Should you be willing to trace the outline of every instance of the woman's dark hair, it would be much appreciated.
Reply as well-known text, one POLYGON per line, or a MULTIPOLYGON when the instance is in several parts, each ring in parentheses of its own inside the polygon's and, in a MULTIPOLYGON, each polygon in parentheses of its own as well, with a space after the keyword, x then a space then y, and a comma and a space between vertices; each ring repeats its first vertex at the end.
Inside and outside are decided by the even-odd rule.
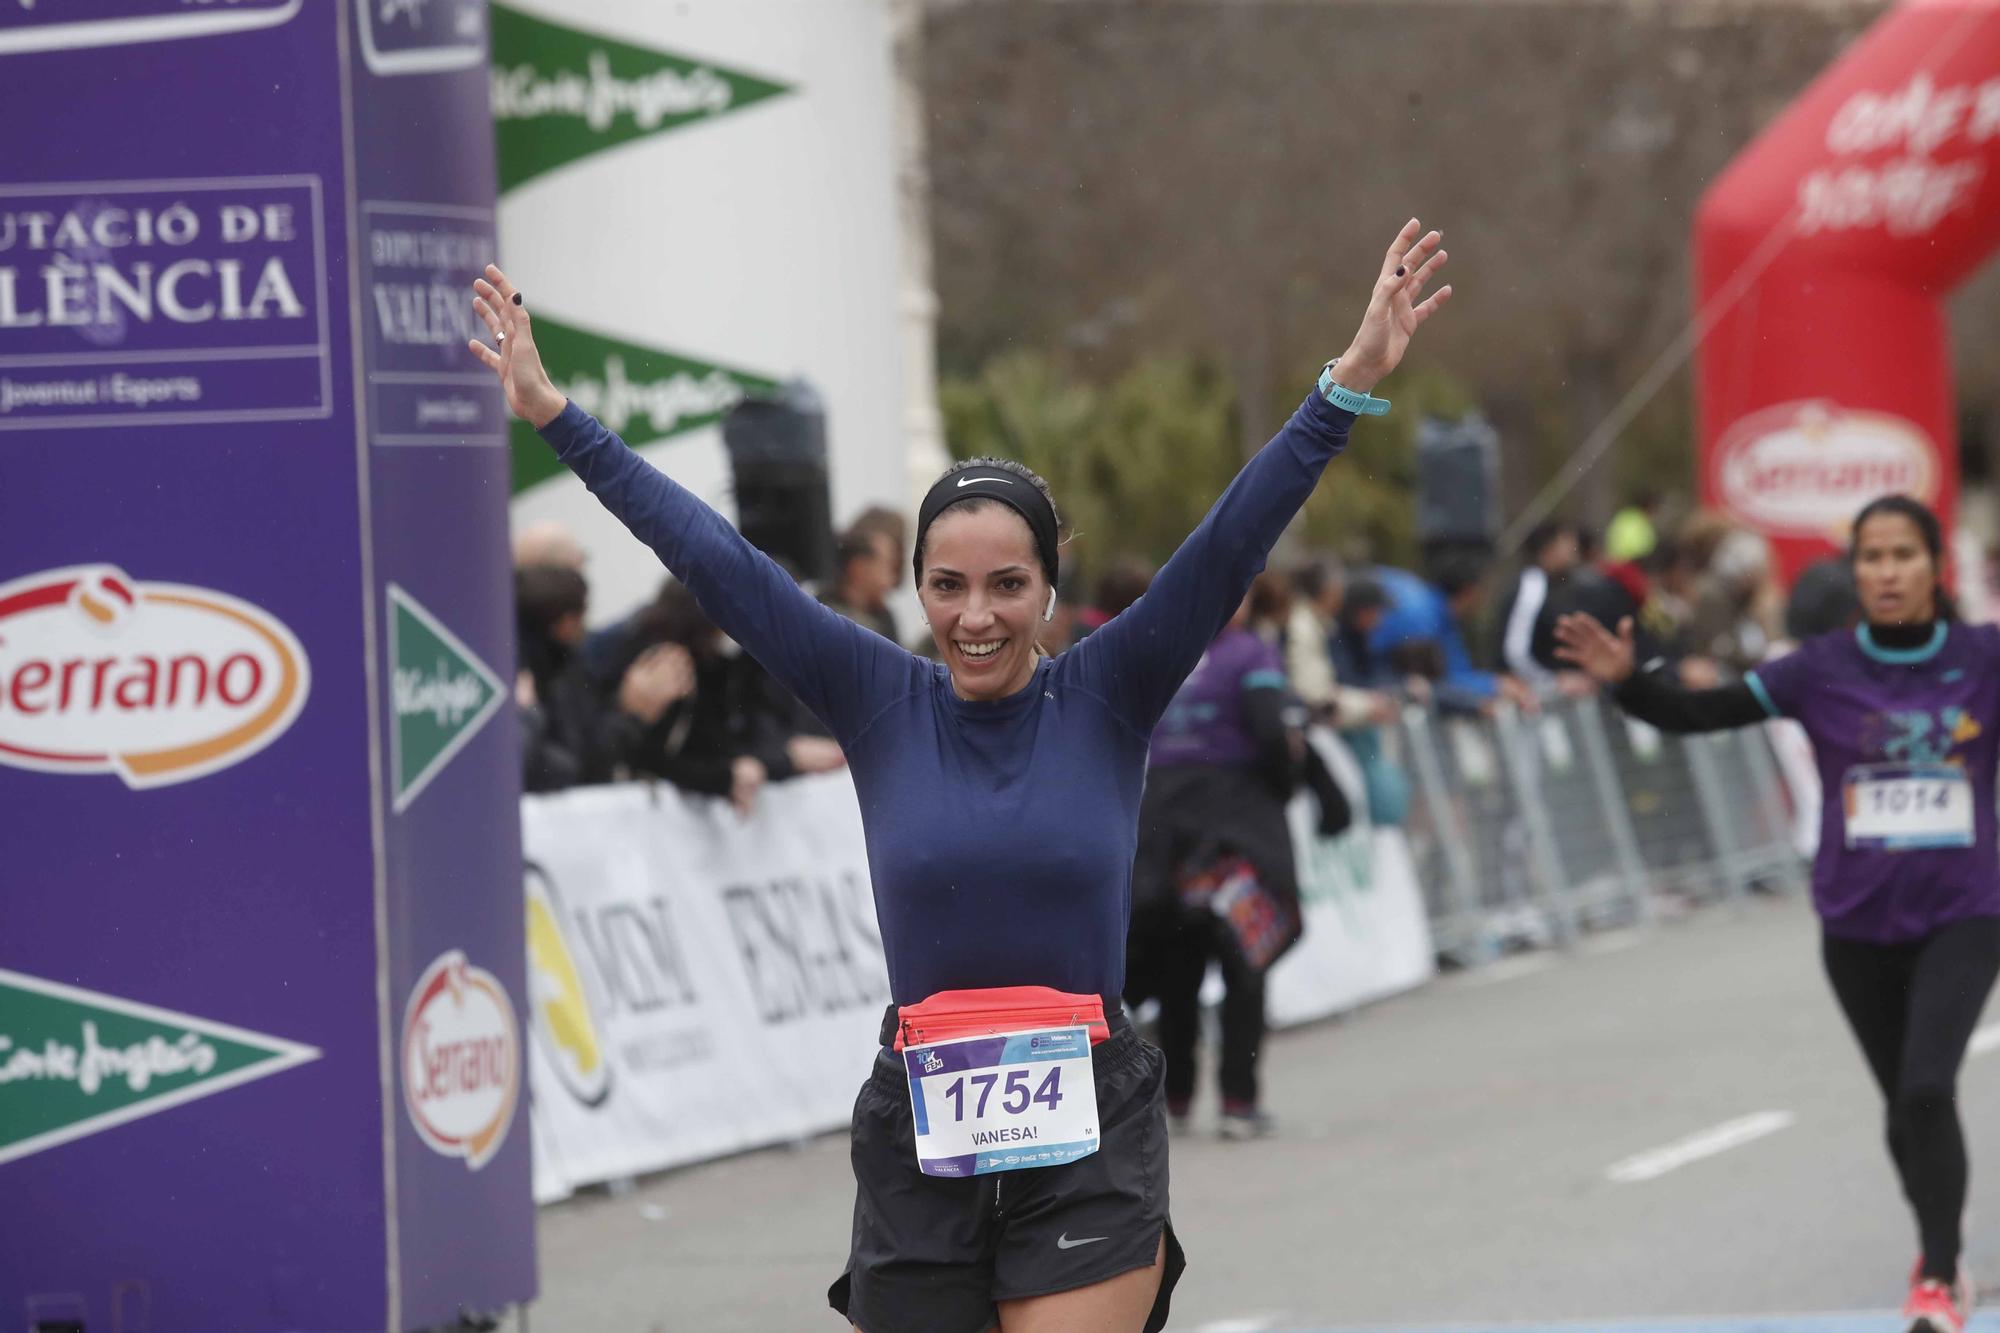
POLYGON ((1851 531, 1850 564, 1858 557, 1862 529, 1869 520, 1885 515, 1905 517, 1916 527, 1924 544, 1932 557, 1934 573, 1934 602, 1937 618, 1946 621, 1958 619, 1955 604, 1943 583, 1945 558, 1942 525, 1937 515, 1929 506, 1909 495, 1897 493, 1880 497, 1866 504, 1857 514, 1851 531))
POLYGON ((1094 599, 1096 608, 1108 618, 1124 611, 1147 591, 1155 572, 1150 564, 1136 556, 1119 556, 1109 565, 1096 581, 1094 599))
POLYGON ((1276 571, 1264 570, 1254 578, 1248 592, 1249 614, 1253 621, 1280 623, 1289 615, 1292 607, 1292 590, 1289 580, 1276 571))
POLYGON ((517 620, 524 633, 546 634, 555 623, 567 615, 582 615, 587 609, 588 592, 586 580, 580 572, 569 567, 552 565, 533 565, 515 571, 515 600, 517 620))
MULTIPOLYGON (((1062 519, 1054 503, 1052 491, 1046 480, 1025 465, 1013 460, 985 455, 956 461, 939 476, 939 483, 971 468, 986 468, 1000 470, 1023 479, 1033 486, 1047 504, 1050 518, 1059 533, 1062 519)), ((1015 508, 990 496, 975 493, 953 501, 945 509, 975 512, 991 508, 1015 508)), ((917 536, 917 547, 914 553, 914 572, 921 582, 928 532, 920 526, 917 536)), ((1058 554, 1055 549, 1039 550, 1044 573, 1054 587, 1058 571, 1053 566, 1058 554)), ((1023 525, 1035 530, 1026 515, 1021 514, 1023 525)), ((1063 545, 1062 540, 1058 539, 1055 546, 1063 545)))

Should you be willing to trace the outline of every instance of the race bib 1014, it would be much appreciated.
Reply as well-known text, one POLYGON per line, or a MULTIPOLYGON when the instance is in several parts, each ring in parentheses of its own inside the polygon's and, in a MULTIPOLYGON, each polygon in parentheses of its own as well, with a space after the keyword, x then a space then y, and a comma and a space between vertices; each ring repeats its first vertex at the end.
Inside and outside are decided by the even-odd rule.
POLYGON ((1848 848, 1897 851, 1972 846, 1974 839, 1974 805, 1971 785, 1963 769, 1947 766, 1868 765, 1849 769, 1844 781, 1845 841, 1848 848))

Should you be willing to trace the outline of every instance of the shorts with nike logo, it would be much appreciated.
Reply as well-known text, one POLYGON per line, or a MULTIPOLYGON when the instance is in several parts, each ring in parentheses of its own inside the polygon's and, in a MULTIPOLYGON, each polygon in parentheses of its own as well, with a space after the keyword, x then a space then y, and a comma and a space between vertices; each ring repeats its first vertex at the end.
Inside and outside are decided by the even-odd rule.
POLYGON ((882 1051, 856 1100, 850 1150, 857 1187, 849 1268, 829 1290, 829 1303, 865 1333, 982 1333, 998 1324, 996 1302, 1076 1289, 1152 1264, 1165 1237, 1165 1273, 1145 1333, 1165 1328, 1172 1289, 1186 1264, 1168 1218, 1168 1161, 1162 1054, 1124 1023, 1113 1021, 1113 1035, 1092 1050, 1101 1138, 1099 1151, 1070 1164, 961 1178, 927 1177, 917 1166, 908 1082, 901 1059, 882 1051))

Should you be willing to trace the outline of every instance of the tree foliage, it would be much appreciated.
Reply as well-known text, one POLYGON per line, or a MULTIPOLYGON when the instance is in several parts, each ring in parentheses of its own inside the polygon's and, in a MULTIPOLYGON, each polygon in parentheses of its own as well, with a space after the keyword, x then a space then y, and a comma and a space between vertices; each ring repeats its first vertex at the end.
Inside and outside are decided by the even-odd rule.
MULTIPOLYGON (((939 389, 948 442, 955 458, 990 455, 1017 459, 1049 480, 1070 542, 1065 549, 1065 583, 1074 596, 1086 596, 1090 580, 1118 555, 1137 555, 1157 565, 1173 552, 1230 482, 1242 463, 1239 393, 1229 378, 1209 362, 1173 354, 1147 358, 1099 385, 1039 351, 1013 351, 996 357, 971 376, 947 377, 939 389)), ((1358 423, 1348 453, 1333 466, 1306 506, 1294 538, 1312 549, 1336 551, 1351 560, 1411 561, 1416 550, 1413 526, 1414 434, 1424 414, 1458 416, 1472 405, 1470 392, 1448 376, 1430 371, 1397 375, 1381 391, 1394 397, 1394 412, 1358 423)), ((1279 421, 1298 405, 1295 397, 1272 407, 1279 421)))

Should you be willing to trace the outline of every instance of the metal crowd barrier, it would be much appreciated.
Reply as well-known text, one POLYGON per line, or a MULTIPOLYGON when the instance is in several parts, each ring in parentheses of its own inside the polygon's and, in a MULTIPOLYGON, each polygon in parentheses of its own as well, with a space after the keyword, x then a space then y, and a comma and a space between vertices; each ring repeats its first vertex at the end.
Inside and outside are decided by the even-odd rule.
POLYGON ((1570 944, 1586 931, 1647 922, 1663 902, 1737 897, 1754 889, 1790 890, 1804 885, 1804 863, 1790 840, 1790 796, 1763 728, 1694 736, 1666 736, 1595 698, 1559 698, 1534 717, 1504 708, 1493 718, 1445 714, 1412 703, 1386 738, 1385 755, 1408 770, 1411 794, 1407 825, 1440 956, 1469 967, 1521 948, 1570 944))

